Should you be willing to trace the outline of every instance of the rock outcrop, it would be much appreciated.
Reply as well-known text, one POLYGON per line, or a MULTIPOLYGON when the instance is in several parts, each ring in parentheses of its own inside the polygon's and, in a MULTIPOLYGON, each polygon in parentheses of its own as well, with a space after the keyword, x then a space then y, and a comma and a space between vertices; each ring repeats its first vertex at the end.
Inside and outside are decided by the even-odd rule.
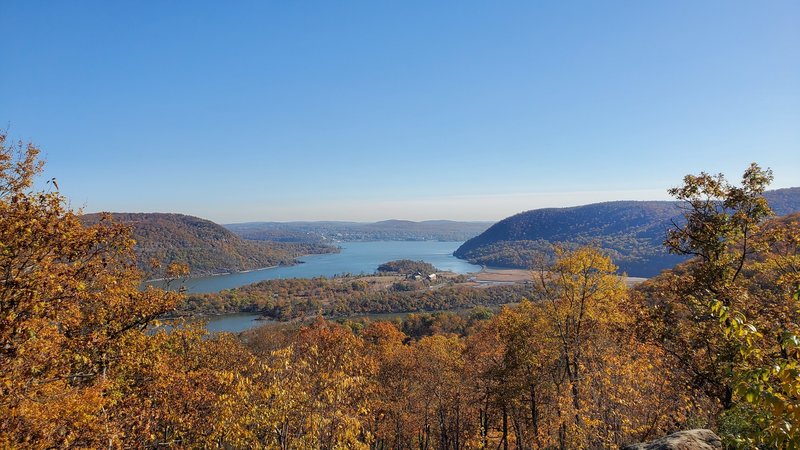
POLYGON ((712 430, 703 429, 690 430, 677 432, 660 439, 647 443, 641 443, 628 445, 621 447, 621 450, 722 450, 723 446, 721 440, 712 430))

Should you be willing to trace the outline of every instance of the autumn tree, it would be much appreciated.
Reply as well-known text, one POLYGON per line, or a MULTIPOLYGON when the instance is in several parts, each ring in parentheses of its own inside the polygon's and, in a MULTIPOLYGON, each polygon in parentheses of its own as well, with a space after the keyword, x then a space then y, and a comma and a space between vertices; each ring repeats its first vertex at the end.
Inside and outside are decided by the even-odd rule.
POLYGON ((401 448, 416 437, 418 422, 415 412, 416 389, 413 351, 410 345, 406 345, 407 336, 397 328, 395 324, 388 322, 372 322, 360 333, 365 342, 367 353, 373 357, 378 365, 374 375, 374 394, 372 402, 372 416, 370 420, 370 427, 375 438, 374 448, 401 448))
MULTIPOLYGON (((466 338, 464 343, 465 377, 466 391, 478 417, 470 417, 473 421, 477 419, 477 436, 473 437, 474 447, 485 449, 508 447, 509 443, 508 409, 509 395, 507 387, 507 372, 503 365, 504 348, 499 331, 498 316, 492 320, 475 329, 466 338)), ((503 310, 501 316, 507 311, 503 310)))
POLYGON ((142 333, 151 320, 174 307, 179 298, 178 294, 152 289, 139 291, 140 274, 136 268, 128 229, 105 220, 92 227, 83 227, 77 213, 67 208, 53 181, 45 191, 33 191, 34 180, 44 167, 38 159, 39 149, 32 144, 10 143, 3 133, 0 137, 0 354, 0 442, 13 446, 92 446, 117 442, 122 436, 117 424, 111 423, 107 411, 114 398, 109 389, 114 367, 121 355, 130 350, 125 347, 130 335, 142 333))
POLYGON ((324 449, 345 448, 368 448, 374 437, 369 432, 368 422, 371 412, 372 387, 371 382, 375 369, 375 362, 364 349, 364 341, 353 335, 351 331, 336 324, 319 319, 311 325, 300 329, 286 345, 259 356, 266 359, 263 375, 258 381, 262 388, 265 401, 261 406, 263 417, 261 428, 266 431, 263 442, 270 448, 320 448, 324 449))
POLYGON ((490 321, 466 338, 470 381, 480 405, 482 448, 501 446, 505 448, 540 448, 554 443, 550 431, 557 422, 556 418, 554 378, 559 357, 559 350, 551 339, 551 331, 541 304, 524 301, 515 307, 506 307, 490 321), (494 440, 489 434, 495 427, 498 432, 499 443, 492 445, 488 443, 494 440))
POLYGON ((726 341, 737 351, 738 361, 732 368, 732 384, 746 422, 750 425, 730 431, 729 440, 743 448, 762 446, 781 449, 800 449, 800 373, 800 215, 796 214, 770 221, 756 237, 757 243, 761 244, 759 255, 744 269, 751 281, 748 291, 750 302, 729 306, 720 301, 713 302, 711 308, 726 341))
POLYGON ((468 420, 468 401, 463 383, 464 364, 463 351, 463 342, 456 336, 433 335, 425 337, 412 345, 416 383, 414 395, 418 405, 419 423, 416 440, 420 449, 457 449, 462 448, 470 429, 468 420))
POLYGON ((556 259, 552 265, 541 267, 538 271, 536 290, 552 328, 560 356, 560 363, 570 392, 572 424, 563 423, 563 428, 581 429, 584 425, 584 414, 586 395, 581 384, 595 337, 612 326, 620 315, 619 305, 626 294, 626 286, 616 274, 616 267, 609 257, 592 247, 583 247, 573 251, 558 247, 554 250, 556 259))
MULTIPOLYGON (((0 384, 0 447, 61 448, 245 445, 254 442, 255 420, 244 405, 252 404, 252 380, 257 372, 253 359, 239 343, 224 337, 208 339, 205 331, 197 326, 153 333, 149 328, 157 317, 173 309, 181 297, 179 293, 150 288, 140 291, 141 274, 136 267, 130 230, 106 219, 91 226, 83 226, 78 213, 69 209, 53 182, 46 191, 33 191, 35 177, 43 169, 35 145, 6 144, 6 136, 0 135, 0 384), (214 422, 207 419, 207 414, 214 414, 214 422)), ((171 266, 166 273, 176 276, 185 274, 185 268, 171 266)))
POLYGON ((130 448, 167 447, 192 448, 251 448, 263 446, 265 424, 263 420, 268 403, 263 387, 257 382, 264 376, 264 366, 234 335, 226 334, 209 335, 201 322, 177 326, 151 334, 128 335, 128 351, 123 354, 115 367, 112 388, 114 399, 107 411, 114 421, 123 425, 124 434, 118 444, 130 448))
POLYGON ((668 233, 665 244, 671 252, 692 256, 688 263, 658 277, 645 285, 643 291, 651 307, 645 321, 651 329, 652 342, 658 343, 691 378, 692 385, 701 390, 725 410, 734 407, 732 371, 739 358, 737 350, 722 334, 711 309, 716 302, 738 309, 743 305, 755 301, 748 296, 749 279, 745 275, 747 264, 759 251, 756 239, 762 224, 772 213, 762 194, 772 179, 772 173, 753 163, 743 174, 740 185, 731 184, 722 174, 712 175, 706 173, 685 176, 683 185, 670 190, 671 194, 679 200, 684 210, 684 220, 676 223, 668 233))
POLYGON ((692 281, 691 288, 699 295, 713 296, 728 306, 738 294, 735 284, 739 278, 748 258, 756 252, 752 237, 758 232, 762 222, 773 214, 763 194, 773 178, 771 170, 763 169, 753 162, 743 174, 740 186, 730 184, 722 174, 712 175, 703 172, 698 175, 686 175, 683 186, 670 189, 669 193, 680 202, 684 211, 685 224, 677 224, 669 230, 665 244, 671 252, 695 257, 698 263, 691 267, 692 281))

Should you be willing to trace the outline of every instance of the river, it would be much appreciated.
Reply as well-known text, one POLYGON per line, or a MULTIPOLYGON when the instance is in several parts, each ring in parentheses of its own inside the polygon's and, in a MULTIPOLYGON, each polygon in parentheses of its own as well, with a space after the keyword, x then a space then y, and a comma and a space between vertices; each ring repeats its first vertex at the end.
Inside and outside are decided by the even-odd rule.
MULTIPOLYGON (((478 272, 481 268, 451 255, 463 242, 421 241, 374 241, 372 242, 345 242, 337 244, 341 247, 341 252, 317 255, 310 255, 299 258, 302 264, 272 268, 215 276, 192 278, 185 281, 184 285, 189 293, 208 293, 234 288, 264 280, 287 278, 311 278, 321 276, 329 277, 346 273, 355 274, 373 274, 379 265, 389 261, 401 259, 422 260, 436 266, 439 270, 460 273, 478 272)), ((148 283, 159 286, 158 281, 148 283)))
MULTIPOLYGON (((310 255, 299 258, 302 264, 272 268, 215 276, 192 278, 185 281, 184 285, 189 293, 205 293, 234 288, 264 280, 287 278, 309 278, 321 276, 329 277, 346 273, 355 274, 373 274, 379 265, 389 261, 401 259, 420 260, 430 263, 440 270, 458 273, 480 272, 481 267, 456 258, 452 254, 463 242, 417 241, 374 241, 372 242, 344 242, 339 244, 342 252, 317 255, 310 255)), ((267 323, 259 319, 260 315, 241 313, 209 317, 207 327, 210 332, 230 332, 237 333, 267 323)), ((396 316, 403 317, 403 313, 387 315, 384 319, 396 316)), ((158 286, 163 285, 157 281, 148 283, 158 286)))
MULTIPOLYGON (((272 320, 264 320, 261 315, 249 313, 236 313, 202 318, 207 321, 206 328, 209 332, 214 333, 222 332, 239 333, 249 329, 268 324, 275 324, 282 323, 272 320)), ((373 321, 388 321, 401 320, 414 313, 410 312, 395 312, 393 313, 383 313, 356 315, 348 318, 355 320, 365 318, 373 321)), ((451 312, 465 311, 468 309, 458 309, 451 312)))

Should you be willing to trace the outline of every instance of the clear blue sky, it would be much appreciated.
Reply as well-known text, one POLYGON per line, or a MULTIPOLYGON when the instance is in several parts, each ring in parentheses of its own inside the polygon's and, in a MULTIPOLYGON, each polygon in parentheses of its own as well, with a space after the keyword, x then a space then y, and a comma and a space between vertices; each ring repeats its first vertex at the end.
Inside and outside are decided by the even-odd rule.
POLYGON ((116 2, 3 0, 0 4, 0 124, 12 137, 36 141, 47 154, 47 177, 55 176, 73 206, 92 211, 171 211, 197 215, 224 223, 257 220, 497 219, 527 209, 619 199, 659 199, 686 174, 704 170, 738 176, 752 160, 775 169, 775 187, 800 186, 800 1, 522 1, 204 2, 192 1, 116 2))

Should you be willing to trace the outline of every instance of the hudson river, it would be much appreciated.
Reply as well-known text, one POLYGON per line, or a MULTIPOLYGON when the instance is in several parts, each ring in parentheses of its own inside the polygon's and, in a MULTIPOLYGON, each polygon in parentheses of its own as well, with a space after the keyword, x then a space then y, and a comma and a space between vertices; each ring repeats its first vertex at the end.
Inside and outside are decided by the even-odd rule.
MULTIPOLYGON (((458 273, 479 272, 481 267, 456 258, 452 254, 463 242, 417 241, 374 241, 372 242, 345 242, 337 244, 342 248, 340 253, 305 256, 299 259, 304 263, 291 266, 285 266, 224 275, 187 279, 184 284, 190 293, 206 293, 229 289, 265 280, 287 278, 311 278, 321 276, 329 277, 341 274, 372 274, 381 263, 401 259, 420 260, 430 263, 440 270, 458 273)), ((150 284, 159 285, 158 281, 150 284)))

